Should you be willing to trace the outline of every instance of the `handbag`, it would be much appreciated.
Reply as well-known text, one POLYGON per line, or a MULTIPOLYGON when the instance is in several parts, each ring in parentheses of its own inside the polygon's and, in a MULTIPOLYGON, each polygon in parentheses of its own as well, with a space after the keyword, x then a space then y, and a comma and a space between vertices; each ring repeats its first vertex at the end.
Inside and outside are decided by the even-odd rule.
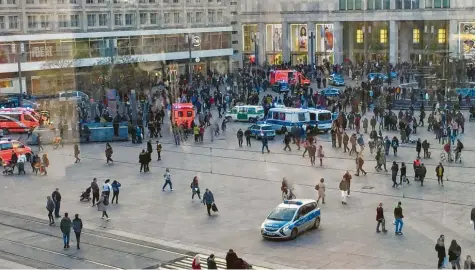
POLYGON ((213 203, 211 209, 212 207, 212 211, 214 212, 217 212, 218 210, 218 209, 215 203, 213 203))
POLYGON ((315 190, 319 190, 319 185, 315 185, 315 190))

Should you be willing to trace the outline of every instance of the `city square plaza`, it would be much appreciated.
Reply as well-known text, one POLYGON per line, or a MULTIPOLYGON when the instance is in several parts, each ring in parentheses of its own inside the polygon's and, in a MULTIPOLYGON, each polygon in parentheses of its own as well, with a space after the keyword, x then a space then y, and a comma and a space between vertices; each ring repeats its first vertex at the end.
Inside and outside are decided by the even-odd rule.
MULTIPOLYGON (((230 247, 253 265, 271 268, 435 268, 437 259, 434 247, 436 240, 442 233, 446 236, 446 248, 453 238, 462 246, 462 259, 474 254, 474 233, 470 218, 471 209, 474 205, 474 123, 467 123, 464 135, 460 136, 464 144, 462 164, 445 164, 444 188, 438 185, 434 171, 443 148, 425 128, 419 128, 416 137, 430 140, 432 158, 423 160, 428 172, 423 188, 413 178, 412 161, 417 157, 414 145, 401 145, 395 158, 391 153, 387 158, 388 173, 374 171, 375 161, 367 147, 364 152, 366 176, 353 176, 348 204, 341 205, 338 184, 346 170, 355 173, 355 160, 341 149, 331 148, 330 134, 322 134, 316 138, 325 150, 324 167, 311 167, 308 156, 304 159, 294 144, 291 152, 284 152, 281 136, 270 142, 270 154, 261 154, 261 141, 252 140, 252 147, 238 148, 236 133, 239 128, 245 129, 249 124, 229 123, 225 135, 220 135, 211 142, 207 129, 203 143, 194 143, 192 138, 178 146, 174 145, 166 119, 161 140, 163 146, 162 161, 156 161, 155 150, 149 173, 139 173, 138 153, 147 146, 128 142, 112 143, 114 164, 106 165, 104 154, 104 144, 81 144, 81 163, 74 164, 72 144, 53 151, 52 146, 45 146, 44 153, 48 153, 50 164, 47 176, 36 176, 28 169, 28 175, 3 177, 2 201, 0 226, 11 229, 0 231, 0 254, 14 253, 12 243, 3 239, 15 240, 16 244, 36 246, 68 255, 69 260, 90 260, 121 268, 130 268, 154 265, 153 261, 133 260, 138 264, 132 264, 106 256, 97 259, 88 250, 88 238, 95 234, 108 234, 108 239, 124 237, 145 243, 161 245, 162 249, 175 249, 206 254, 214 253, 222 259, 230 247), (290 180, 298 198, 318 199, 314 186, 322 177, 326 181, 326 204, 320 204, 321 224, 318 230, 305 232, 293 241, 267 241, 260 236, 260 225, 272 209, 282 201, 280 187, 283 176, 290 180), (47 220, 46 199, 56 187, 62 194, 61 213, 80 214, 88 234, 82 237, 84 243, 81 251, 61 249, 60 229, 45 226, 47 220), (90 184, 93 178, 97 178, 100 187, 105 179, 118 180, 122 185, 118 204, 110 204, 108 211, 111 221, 100 220, 100 212, 89 203, 79 203, 79 196, 90 184), (196 198, 191 200, 190 181, 197 175, 202 193, 207 187, 213 192, 219 212, 208 217, 205 206, 196 198), (410 184, 392 188, 390 168, 393 160, 406 163, 410 184), (26 226, 22 218, 45 220, 42 230, 51 235, 57 234, 57 238, 47 238, 33 230, 26 233, 12 233, 11 226, 26 226), (404 218, 403 236, 394 235, 393 210, 398 201, 402 202, 404 218), (383 202, 388 232, 376 234, 376 207, 383 202), (163 176, 166 168, 170 169, 174 190, 162 192, 163 176), (20 216, 14 223, 15 215, 20 216)), ((170 255, 154 257, 158 265, 178 259, 170 255)), ((383 131, 384 135, 393 136, 397 133, 383 131)))

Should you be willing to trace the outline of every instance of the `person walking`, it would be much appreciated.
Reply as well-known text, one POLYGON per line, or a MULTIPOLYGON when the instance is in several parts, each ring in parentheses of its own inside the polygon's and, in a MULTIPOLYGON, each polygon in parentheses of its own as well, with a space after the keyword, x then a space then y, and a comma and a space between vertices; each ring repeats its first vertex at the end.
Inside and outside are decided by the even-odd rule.
POLYGON ((398 187, 398 183, 396 182, 397 176, 399 170, 398 165, 395 160, 394 162, 393 160, 392 168, 391 166, 392 176, 393 186, 392 186, 393 188, 398 187))
POLYGON ((158 142, 160 141, 156 141, 156 145, 157 157, 158 155, 157 161, 160 161, 161 159, 161 155, 162 147, 161 143, 158 142))
POLYGON ((456 240, 453 239, 448 250, 448 260, 451 264, 452 265, 452 269, 461 269, 460 264, 461 249, 460 245, 457 244, 456 240))
POLYGON ((72 222, 72 227, 76 237, 77 247, 77 249, 80 249, 80 237, 83 226, 82 220, 80 219, 78 214, 75 214, 75 217, 72 222))
POLYGON ((45 175, 47 175, 47 170, 46 170, 49 166, 50 163, 48 157, 46 153, 42 155, 42 163, 40 168, 41 170, 44 174, 45 175))
POLYGON ((237 136, 239 147, 242 147, 243 141, 243 136, 244 134, 242 130, 241 131, 241 127, 237 132, 237 136))
POLYGON ((55 209, 55 204, 53 200, 52 200, 50 196, 47 196, 47 201, 46 208, 48 212, 49 224, 50 226, 54 226, 55 222, 53 215, 54 214, 52 214, 55 209))
POLYGON ((116 199, 116 204, 118 204, 118 200, 121 184, 116 180, 115 179, 111 185, 113 193, 113 198, 112 196, 111 204, 115 203, 114 202, 114 199, 116 199))
POLYGON ((190 187, 192 191, 192 200, 193 200, 195 195, 198 195, 199 200, 201 200, 200 193, 199 185, 198 181, 198 177, 196 175, 193 179, 191 185, 190 183, 190 187))
POLYGON ((61 204, 61 195, 58 188, 56 188, 54 192, 53 192, 51 197, 55 205, 54 214, 55 212, 55 218, 59 218, 61 217, 59 213, 61 204))
POLYGON ((398 184, 402 185, 402 181, 405 182, 406 180, 407 184, 410 184, 410 182, 406 176, 406 166, 404 162, 401 163, 400 172, 400 183, 398 184))
POLYGON ((204 206, 205 204, 207 208, 207 212, 209 216, 211 216, 211 212, 210 211, 212 207, 212 204, 214 204, 214 197, 212 192, 207 188, 204 194, 203 195, 203 201, 202 199, 204 206))
POLYGON ((394 156, 398 155, 397 154, 397 150, 399 146, 399 141, 397 137, 395 136, 392 138, 391 145, 393 149, 394 156))
POLYGON ((440 236, 437 240, 436 244, 435 245, 435 250, 437 253, 438 261, 437 268, 440 269, 444 268, 444 260, 446 256, 446 251, 444 243, 444 239, 445 239, 444 235, 440 235, 440 236))
POLYGON ((198 255, 197 253, 192 261, 192 269, 201 269, 201 259, 199 254, 198 255))
POLYGON ((70 234, 72 223, 68 216, 68 213, 66 212, 60 223, 60 228, 63 235, 64 247, 65 249, 69 248, 70 234))
POLYGON ((346 132, 344 132, 343 141, 344 148, 344 152, 345 154, 347 150, 348 151, 350 152, 350 151, 349 147, 348 149, 349 137, 346 132))
POLYGON ((395 227, 395 234, 398 235, 402 235, 403 221, 404 216, 403 215, 403 210, 401 206, 401 202, 399 201, 397 205, 394 209, 395 227))
POLYGON ((110 179, 106 179, 105 183, 103 185, 102 191, 105 195, 109 197, 110 196, 110 192, 112 188, 112 187, 110 183, 110 179))
POLYGON ((108 165, 109 163, 110 162, 114 163, 113 162, 112 158, 113 150, 110 144, 108 143, 106 143, 105 155, 107 160, 106 160, 108 165))
POLYGON ((246 139, 247 146, 251 147, 251 132, 248 128, 246 131, 245 129, 244 135, 246 139))
POLYGON ((307 148, 309 157, 310 157, 311 165, 311 166, 315 166, 316 154, 316 145, 314 143, 310 142, 307 148))
POLYGON ((103 192, 100 197, 98 202, 96 204, 99 212, 100 210, 102 213, 101 219, 107 218, 105 219, 108 221, 109 221, 109 217, 107 213, 107 209, 109 204, 109 199, 105 192, 103 192))
POLYGON ((435 170, 438 182, 438 184, 442 186, 443 188, 443 183, 444 167, 442 165, 441 161, 438 166, 437 166, 435 170))
POLYGON ((325 187, 326 189, 324 182, 324 178, 321 178, 319 183, 317 184, 315 188, 316 188, 318 195, 317 203, 319 203, 319 202, 322 197, 322 204, 325 204, 325 187))
POLYGON ((95 178, 94 177, 92 182, 91 183, 91 187, 90 185, 92 192, 92 204, 93 208, 95 206, 95 202, 99 201, 100 192, 99 187, 97 183, 97 179, 95 178))
POLYGON ((419 137, 416 143, 416 146, 417 158, 420 158, 420 153, 422 148, 422 144, 420 139, 419 137))
POLYGON ((270 151, 268 147, 268 138, 267 136, 263 136, 261 140, 262 144, 262 154, 264 154, 264 150, 266 147, 267 153, 270 153, 270 151))
POLYGON ((351 175, 349 172, 350 171, 345 171, 347 172, 343 175, 343 179, 346 181, 347 189, 347 196, 350 196, 350 189, 352 176, 351 175))
POLYGON ((214 254, 211 254, 207 259, 207 269, 217 269, 217 265, 215 261, 215 257, 214 254))
POLYGON ((322 168, 323 164, 324 152, 322 145, 319 145, 319 146, 317 150, 317 154, 320 160, 320 165, 322 168))
POLYGON ((346 180, 343 178, 339 184, 339 189, 341 193, 341 203, 344 204, 348 204, 346 203, 347 193, 348 189, 346 180))
POLYGON ((421 166, 419 170, 418 169, 419 173, 419 177, 421 182, 421 186, 423 186, 424 179, 426 176, 427 171, 425 166, 422 162, 421 165, 421 166))
POLYGON ((146 152, 144 148, 139 155, 140 171, 141 173, 143 169, 145 173, 147 170, 147 161, 148 157, 146 152))
POLYGON ((171 179, 171 176, 169 168, 166 168, 166 172, 164 174, 164 178, 165 182, 162 188, 162 191, 165 191, 165 188, 168 184, 170 188, 170 191, 173 191, 171 179))
POLYGON ((471 256, 469 254, 466 258, 466 260, 464 262, 464 269, 475 269, 475 264, 472 260, 471 256))
POLYGON ((377 223, 376 232, 378 233, 382 232, 380 230, 380 225, 382 225, 382 230, 385 234, 387 231, 385 228, 385 220, 384 215, 383 204, 381 203, 380 202, 376 210, 376 219, 377 223))
POLYGON ((349 155, 352 155, 353 153, 357 153, 356 144, 357 146, 357 138, 356 134, 352 134, 350 138, 351 148, 350 153, 349 151, 349 155))
POLYGON ((290 152, 291 150, 290 145, 291 139, 291 135, 287 132, 286 131, 284 138, 284 140, 285 146, 283 150, 286 151, 287 148, 290 152))
POLYGON ((357 171, 355 175, 355 176, 359 176, 361 171, 364 175, 364 176, 367 175, 366 171, 363 169, 364 161, 362 154, 360 154, 356 157, 356 161, 357 171))
POLYGON ((79 157, 80 153, 79 146, 76 142, 74 145, 74 156, 76 160, 75 159, 75 163, 78 163, 82 160, 79 157))

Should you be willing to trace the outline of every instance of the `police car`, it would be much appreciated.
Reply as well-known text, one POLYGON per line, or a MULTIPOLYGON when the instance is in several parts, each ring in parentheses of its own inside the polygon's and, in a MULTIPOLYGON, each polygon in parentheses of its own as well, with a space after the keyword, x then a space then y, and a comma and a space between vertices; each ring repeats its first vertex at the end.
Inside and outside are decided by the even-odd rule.
POLYGON ((302 232, 310 228, 317 229, 320 224, 320 208, 315 200, 307 199, 297 199, 293 200, 286 200, 275 208, 268 216, 261 226, 261 236, 268 239, 294 239, 302 232))
POLYGON ((268 140, 270 140, 274 139, 276 135, 275 131, 272 126, 272 125, 261 123, 252 125, 248 128, 251 132, 251 136, 255 138, 256 139, 260 139, 264 136, 267 136, 268 140))

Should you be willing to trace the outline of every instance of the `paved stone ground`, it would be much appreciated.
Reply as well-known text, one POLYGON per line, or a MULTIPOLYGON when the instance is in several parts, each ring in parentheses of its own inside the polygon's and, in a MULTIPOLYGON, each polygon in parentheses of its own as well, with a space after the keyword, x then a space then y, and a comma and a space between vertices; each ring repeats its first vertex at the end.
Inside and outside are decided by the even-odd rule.
MULTIPOLYGON (((354 159, 338 149, 331 148, 329 135, 321 135, 319 139, 324 148, 326 156, 323 167, 311 167, 308 158, 302 158, 300 151, 282 152, 282 137, 270 142, 271 154, 261 154, 261 142, 252 140, 253 147, 238 148, 235 135, 238 128, 246 128, 248 124, 230 123, 225 136, 221 136, 211 143, 206 133, 204 144, 194 144, 192 140, 177 147, 166 130, 163 139, 163 161, 151 163, 151 173, 139 173, 138 154, 145 145, 133 145, 129 142, 113 144, 115 165, 105 165, 104 144, 81 145, 82 163, 74 164, 72 145, 56 150, 46 146, 51 164, 47 177, 34 175, 3 177, 2 209, 47 218, 45 207, 46 197, 58 186, 63 197, 61 212, 79 213, 85 223, 92 228, 119 234, 132 234, 160 240, 167 244, 203 253, 212 252, 222 257, 230 247, 251 263, 265 266, 269 264, 301 268, 434 268, 437 261, 434 245, 439 234, 446 234, 447 248, 451 239, 456 239, 462 247, 462 257, 474 253, 474 234, 469 221, 470 211, 474 204, 474 123, 467 123, 466 133, 462 137, 465 147, 462 164, 444 164, 448 180, 443 188, 438 186, 434 172, 442 147, 437 145, 431 134, 425 130, 419 129, 417 136, 429 139, 432 144, 433 159, 425 160, 428 172, 424 188, 416 182, 397 188, 391 188, 390 173, 377 173, 372 167, 376 165, 366 148, 365 152, 367 176, 354 177, 347 206, 340 204, 338 184, 345 170, 355 171, 354 159), (284 176, 292 181, 298 198, 316 198, 314 186, 322 176, 327 184, 326 204, 322 206, 322 220, 320 230, 304 233, 296 241, 266 241, 261 238, 259 228, 266 215, 281 201, 280 182, 284 176), (110 206, 108 211, 112 219, 108 224, 101 221, 99 212, 88 204, 79 202, 79 194, 88 187, 93 177, 97 177, 101 183, 107 178, 122 182, 119 204, 110 206), (194 175, 199 176, 201 189, 211 188, 220 212, 212 217, 207 217, 205 208, 197 199, 191 200, 190 183, 194 175), (402 202, 405 217, 402 237, 394 235, 391 223, 394 204, 402 202), (383 202, 389 234, 375 234, 375 209, 379 202, 383 202), (161 192, 164 169, 170 167, 175 191, 161 192)), ((388 167, 393 160, 406 162, 411 173, 411 163, 416 156, 413 145, 402 145, 397 157, 388 156, 388 167)))

